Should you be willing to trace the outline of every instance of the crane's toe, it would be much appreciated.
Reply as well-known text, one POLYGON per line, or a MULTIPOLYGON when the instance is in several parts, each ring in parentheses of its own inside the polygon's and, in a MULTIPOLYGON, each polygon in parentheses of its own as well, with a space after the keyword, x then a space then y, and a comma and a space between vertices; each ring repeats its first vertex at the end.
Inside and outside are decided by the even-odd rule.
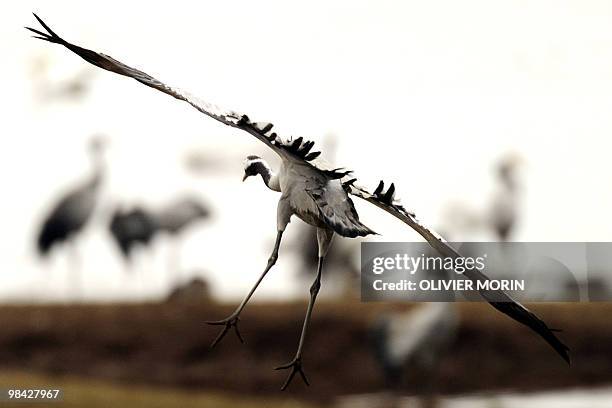
POLYGON ((212 325, 221 325, 225 326, 217 336, 211 345, 211 348, 213 348, 222 340, 229 330, 233 327, 237 337, 241 343, 245 343, 239 331, 238 327, 239 317, 237 316, 231 316, 227 318, 217 321, 206 321, 207 324, 212 325))
POLYGON ((287 364, 275 368, 275 370, 282 370, 291 368, 291 372, 287 378, 281 389, 283 391, 288 387, 296 373, 299 373, 305 384, 308 386, 310 385, 308 380, 304 372, 302 367, 301 358, 295 358, 294 360, 287 364))

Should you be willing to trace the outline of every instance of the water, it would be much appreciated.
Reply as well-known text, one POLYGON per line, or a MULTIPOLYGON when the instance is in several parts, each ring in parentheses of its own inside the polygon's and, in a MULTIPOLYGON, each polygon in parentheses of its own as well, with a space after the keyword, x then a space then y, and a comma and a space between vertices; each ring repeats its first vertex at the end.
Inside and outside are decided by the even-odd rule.
MULTIPOLYGON (((612 387, 604 387, 602 388, 582 388, 531 393, 472 394, 459 396, 440 397, 433 406, 439 408, 546 408, 550 407, 559 408, 612 408, 612 387)), ((381 394, 366 395, 342 397, 337 404, 337 408, 357 408, 388 407, 407 408, 424 407, 423 401, 416 397, 401 397, 395 401, 394 406, 392 396, 381 394)))

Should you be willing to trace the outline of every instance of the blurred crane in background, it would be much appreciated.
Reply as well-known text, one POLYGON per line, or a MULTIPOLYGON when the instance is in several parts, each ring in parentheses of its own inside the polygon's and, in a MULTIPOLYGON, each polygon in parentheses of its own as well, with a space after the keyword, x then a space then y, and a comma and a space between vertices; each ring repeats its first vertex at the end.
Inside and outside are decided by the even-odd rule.
MULTIPOLYGON (((423 303, 415 309, 395 308, 385 313, 376 320, 371 330, 373 353, 382 370, 386 386, 391 390, 397 391, 402 386, 408 366, 426 381, 424 392, 427 397, 435 383, 435 376, 442 359, 455 338, 459 322, 459 315, 456 304, 449 302, 423 303)), ((452 230, 454 234, 465 237, 470 231, 482 229, 493 234, 498 241, 504 242, 509 239, 518 218, 518 191, 517 168, 521 162, 520 157, 515 154, 506 154, 495 166, 495 188, 490 200, 481 212, 457 204, 453 206, 451 216, 446 219, 447 225, 438 230, 452 230)))
POLYGON ((93 172, 90 178, 61 198, 52 208, 42 225, 37 240, 37 248, 39 255, 46 258, 56 246, 62 244, 71 247, 72 279, 76 288, 80 288, 80 266, 75 241, 77 236, 91 218, 96 205, 98 192, 104 176, 104 167, 103 152, 105 145, 105 140, 100 137, 94 137, 89 144, 89 152, 91 156, 93 172))
POLYGON ((518 217, 519 185, 518 176, 518 168, 521 162, 521 158, 513 153, 502 158, 498 163, 496 168, 497 184, 497 189, 494 193, 488 217, 488 223, 500 242, 504 242, 508 241, 516 225, 518 217))
POLYGON ((146 247, 151 244, 156 235, 165 233, 173 238, 173 247, 169 256, 168 269, 169 276, 177 273, 180 267, 178 256, 179 251, 177 241, 179 241, 182 234, 188 227, 210 217, 211 213, 209 209, 195 197, 183 197, 172 202, 157 210, 153 210, 140 206, 127 210, 119 208, 114 212, 109 225, 109 229, 120 250, 121 254, 126 262, 130 263, 132 259, 134 250, 138 247, 146 247))
POLYGON ((414 308, 390 311, 377 320, 371 331, 373 351, 375 357, 382 369, 386 386, 392 390, 398 390, 402 385, 407 367, 412 368, 414 373, 418 373, 418 377, 426 377, 427 385, 434 386, 433 377, 442 359, 454 340, 457 331, 459 320, 458 312, 454 304, 450 302, 431 302, 420 304, 414 308))
POLYGON ((199 220, 208 219, 211 215, 210 210, 199 200, 193 197, 184 197, 179 199, 175 200, 159 209, 154 215, 157 221, 158 229, 173 235, 179 234, 186 228, 199 220))
POLYGON ((522 161, 521 157, 513 153, 509 153, 500 159, 495 165, 495 183, 493 191, 488 200, 484 201, 484 206, 479 208, 473 208, 466 203, 460 202, 449 205, 444 215, 445 228, 463 239, 467 239, 473 233, 483 233, 489 236, 493 236, 498 242, 505 242, 509 240, 517 224, 519 217, 520 185, 518 171, 522 161))
POLYGON ((141 206, 137 206, 129 210, 121 208, 117 208, 113 214, 109 226, 111 234, 119 248, 121 255, 128 264, 132 262, 133 252, 138 246, 147 247, 157 231, 156 221, 153 215, 141 206))
POLYGON ((91 89, 91 84, 94 73, 91 69, 83 69, 62 78, 52 78, 51 71, 51 64, 48 58, 41 54, 33 59, 31 65, 31 72, 36 100, 40 103, 44 103, 66 101, 78 101, 84 98, 91 89))
POLYGON ((210 153, 210 148, 191 147, 183 156, 183 164, 186 170, 191 174, 198 176, 209 176, 216 173, 221 173, 225 175, 229 170, 235 168, 230 164, 241 161, 244 157, 225 151, 216 151, 214 155, 210 153))
POLYGON ((170 274, 177 273, 180 269, 180 245, 184 232, 191 226, 210 217, 212 211, 197 199, 193 197, 186 197, 176 200, 164 206, 154 213, 158 230, 169 235, 172 240, 171 246, 168 258, 168 270, 170 274))
MULTIPOLYGON (((441 363, 455 340, 460 322, 457 304, 453 302, 457 296, 450 291, 437 293, 433 302, 418 303, 413 307, 400 304, 390 304, 387 308, 374 322, 370 330, 372 352, 382 371, 385 387, 394 394, 398 393, 405 384, 406 375, 410 369, 412 383, 422 383, 422 397, 429 398, 433 396, 441 363)), ((442 268, 422 269, 417 273, 426 274, 427 279, 436 281, 453 280, 452 273, 442 268)), ((430 247, 424 254, 435 258, 438 254, 430 247)))

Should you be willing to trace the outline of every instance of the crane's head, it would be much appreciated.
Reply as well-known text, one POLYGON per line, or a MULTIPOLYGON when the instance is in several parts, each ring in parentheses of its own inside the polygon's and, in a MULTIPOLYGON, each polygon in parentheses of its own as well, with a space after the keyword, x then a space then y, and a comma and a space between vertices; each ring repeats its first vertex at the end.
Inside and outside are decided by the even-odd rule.
POLYGON ((102 154, 108 145, 108 141, 106 135, 97 134, 92 136, 88 143, 88 149, 92 156, 98 156, 102 154))
POLYGON ((510 188, 516 187, 517 182, 519 178, 519 171, 521 167, 525 164, 525 159, 517 153, 511 152, 500 159, 497 165, 497 174, 501 182, 505 185, 510 188))
POLYGON ((251 155, 246 158, 244 162, 244 175, 242 180, 245 181, 248 177, 258 175, 256 174, 261 174, 265 180, 265 175, 270 174, 270 169, 263 159, 258 156, 251 155))

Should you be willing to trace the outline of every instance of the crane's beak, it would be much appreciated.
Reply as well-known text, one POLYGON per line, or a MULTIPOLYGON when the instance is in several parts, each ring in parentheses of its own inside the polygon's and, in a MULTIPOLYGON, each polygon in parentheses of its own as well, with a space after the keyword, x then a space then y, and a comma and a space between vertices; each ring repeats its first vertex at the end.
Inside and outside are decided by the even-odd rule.
POLYGON ((244 182, 249 176, 245 173, 242 179, 242 182, 244 182))

